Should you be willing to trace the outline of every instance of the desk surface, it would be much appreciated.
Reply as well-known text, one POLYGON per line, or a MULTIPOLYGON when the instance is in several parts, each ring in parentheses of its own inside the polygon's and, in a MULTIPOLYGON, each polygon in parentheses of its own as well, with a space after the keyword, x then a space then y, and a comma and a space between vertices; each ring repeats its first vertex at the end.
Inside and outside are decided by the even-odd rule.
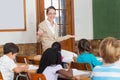
MULTIPOLYGON (((80 69, 80 71, 76 69, 73 69, 73 75, 74 73, 73 78, 72 80, 90 80, 90 76, 89 71, 83 71, 83 73, 81 73, 82 71, 80 69), (80 73, 80 74, 79 75, 79 73, 80 73)), ((29 65, 31 68, 26 71, 30 73, 35 73, 38 68, 38 65, 29 65)), ((23 66, 27 64, 24 63, 15 63, 19 66, 23 66)))
POLYGON ((91 76, 80 75, 82 76, 74 76, 72 80, 91 80, 90 77, 91 76))
MULTIPOLYGON (((38 68, 38 65, 34 65, 28 64, 29 66, 29 70, 28 68, 27 72, 34 73, 35 73, 38 68)), ((15 63, 19 66, 25 66, 27 64, 23 63, 15 63)))

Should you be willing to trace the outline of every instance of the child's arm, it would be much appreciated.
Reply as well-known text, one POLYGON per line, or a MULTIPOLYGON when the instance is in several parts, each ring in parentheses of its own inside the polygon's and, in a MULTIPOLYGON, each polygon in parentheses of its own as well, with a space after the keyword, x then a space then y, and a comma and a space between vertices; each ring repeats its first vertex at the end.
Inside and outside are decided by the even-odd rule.
POLYGON ((61 78, 71 79, 73 76, 73 74, 72 69, 67 70, 61 69, 62 70, 58 70, 57 73, 59 73, 61 78))
POLYGON ((26 65, 22 66, 18 66, 13 69, 13 71, 17 73, 22 72, 26 72, 28 70, 29 66, 30 65, 26 65))

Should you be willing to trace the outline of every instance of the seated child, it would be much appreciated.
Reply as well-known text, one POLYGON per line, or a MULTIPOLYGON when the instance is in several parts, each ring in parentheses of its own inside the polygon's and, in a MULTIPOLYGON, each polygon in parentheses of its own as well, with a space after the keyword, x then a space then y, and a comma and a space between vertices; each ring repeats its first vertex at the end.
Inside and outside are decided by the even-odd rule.
POLYGON ((91 51, 91 47, 90 42, 86 39, 82 39, 80 40, 79 40, 78 44, 78 48, 80 55, 77 57, 76 62, 81 63, 89 63, 90 64, 92 69, 96 66, 98 65, 102 65, 102 62, 98 61, 96 57, 94 56, 95 55, 90 52, 91 51))
POLYGON ((14 72, 18 73, 21 72, 26 71, 24 70, 28 69, 28 65, 23 66, 21 67, 17 66, 15 62, 14 61, 15 58, 19 51, 18 45, 17 47, 14 43, 6 43, 3 47, 3 51, 4 55, 1 57, 0 58, 0 70, 2 74, 4 80, 14 80, 14 72))
POLYGON ((59 42, 55 42, 52 44, 52 48, 55 49, 57 50, 55 51, 59 51, 57 52, 61 53, 62 62, 69 63, 72 61, 74 61, 73 58, 73 57, 77 57, 77 55, 73 52, 67 50, 63 50, 61 44, 59 42))
POLYGON ((92 74, 91 75, 91 80, 120 80, 120 60, 119 62, 120 56, 120 41, 112 37, 108 37, 103 40, 102 41, 100 44, 99 51, 100 55, 103 59, 104 64, 100 66, 96 66, 93 70, 92 74))
POLYGON ((45 75, 46 79, 47 80, 57 80, 58 78, 58 73, 62 78, 69 79, 73 77, 72 70, 71 69, 65 70, 63 69, 61 64, 62 60, 61 62, 61 57, 60 53, 55 50, 51 48, 48 48, 43 54, 40 61, 39 68, 37 71, 37 73, 43 73, 45 75))

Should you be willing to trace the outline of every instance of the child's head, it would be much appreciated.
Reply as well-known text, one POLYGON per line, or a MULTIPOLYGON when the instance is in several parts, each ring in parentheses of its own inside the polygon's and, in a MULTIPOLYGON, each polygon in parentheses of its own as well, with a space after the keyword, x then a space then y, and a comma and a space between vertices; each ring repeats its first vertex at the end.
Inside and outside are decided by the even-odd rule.
POLYGON ((5 55, 9 54, 13 55, 13 57, 14 59, 16 55, 19 51, 19 50, 18 46, 13 43, 6 43, 3 47, 3 52, 5 55))
POLYGON ((90 42, 86 39, 82 39, 80 40, 79 40, 78 44, 78 48, 79 52, 83 52, 86 51, 90 52, 91 50, 90 42))
POLYGON ((101 43, 100 42, 99 52, 105 63, 113 63, 118 60, 119 60, 120 56, 120 41, 115 38, 111 37, 106 37, 108 38, 103 39, 101 43))
POLYGON ((43 53, 41 60, 40 61, 39 70, 38 68, 39 72, 41 72, 42 73, 47 66, 58 65, 56 64, 61 64, 62 60, 61 62, 61 54, 54 50, 55 49, 49 48, 43 53))
POLYGON ((59 42, 55 42, 52 44, 52 48, 59 52, 61 52, 61 44, 59 42))

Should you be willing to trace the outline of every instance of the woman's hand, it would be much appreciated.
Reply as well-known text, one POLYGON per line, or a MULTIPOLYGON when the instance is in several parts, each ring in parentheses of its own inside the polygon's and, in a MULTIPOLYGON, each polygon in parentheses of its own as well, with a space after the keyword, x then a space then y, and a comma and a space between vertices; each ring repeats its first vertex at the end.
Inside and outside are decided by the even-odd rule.
POLYGON ((39 29, 39 31, 37 33, 37 42, 40 42, 40 36, 42 36, 43 32, 43 31, 39 29))
POLYGON ((38 33, 37 31, 37 36, 41 36, 43 33, 43 31, 39 29, 38 33))
POLYGON ((75 35, 71 35, 71 38, 75 38, 75 35))

